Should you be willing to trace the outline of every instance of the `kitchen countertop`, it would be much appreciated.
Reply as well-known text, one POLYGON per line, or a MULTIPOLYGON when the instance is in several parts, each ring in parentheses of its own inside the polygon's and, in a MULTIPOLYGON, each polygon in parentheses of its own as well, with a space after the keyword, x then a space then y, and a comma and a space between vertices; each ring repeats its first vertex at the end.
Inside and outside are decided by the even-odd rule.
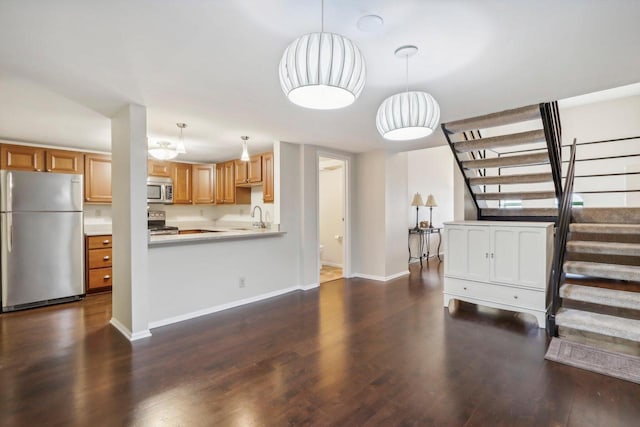
POLYGON ((270 229, 254 229, 240 230, 231 228, 219 227, 211 227, 205 228, 201 227, 202 230, 213 230, 213 232, 197 233, 193 234, 163 235, 154 235, 149 237, 149 246, 178 245, 210 241, 233 240, 258 238, 284 235, 286 232, 270 229))
POLYGON ((84 234, 88 236, 107 235, 112 235, 112 226, 109 222, 109 224, 84 224, 84 234))

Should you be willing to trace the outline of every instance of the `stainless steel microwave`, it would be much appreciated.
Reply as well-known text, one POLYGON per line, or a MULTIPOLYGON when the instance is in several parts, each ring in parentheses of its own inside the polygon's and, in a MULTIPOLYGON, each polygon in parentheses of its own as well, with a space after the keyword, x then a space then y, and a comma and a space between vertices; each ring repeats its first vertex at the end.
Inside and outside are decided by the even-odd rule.
POLYGON ((171 178, 155 177, 147 177, 147 204, 173 204, 173 182, 171 178))

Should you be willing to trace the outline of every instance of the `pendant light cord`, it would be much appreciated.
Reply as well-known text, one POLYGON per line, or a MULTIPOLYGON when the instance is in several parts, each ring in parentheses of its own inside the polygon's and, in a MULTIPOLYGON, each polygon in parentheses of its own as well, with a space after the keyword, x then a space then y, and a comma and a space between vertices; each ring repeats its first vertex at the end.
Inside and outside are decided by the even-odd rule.
POLYGON ((408 94, 409 72, 408 63, 409 55, 407 55, 405 56, 406 62, 406 91, 408 94))
POLYGON ((321 0, 321 33, 324 33, 324 0, 321 0))

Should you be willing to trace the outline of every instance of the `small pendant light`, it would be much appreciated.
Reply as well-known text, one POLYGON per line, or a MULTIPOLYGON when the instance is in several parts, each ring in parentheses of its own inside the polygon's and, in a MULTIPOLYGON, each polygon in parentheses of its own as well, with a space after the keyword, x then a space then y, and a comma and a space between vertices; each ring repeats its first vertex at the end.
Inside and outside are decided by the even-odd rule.
POLYGON ((241 136, 242 142, 242 153, 240 159, 242 161, 249 162, 250 158, 247 147, 247 142, 249 138, 248 136, 241 136))
POLYGON ((184 154, 186 153, 186 149, 184 144, 183 135, 183 129, 187 127, 187 123, 176 123, 177 127, 180 129, 179 134, 179 141, 176 148, 176 152, 179 154, 184 154))

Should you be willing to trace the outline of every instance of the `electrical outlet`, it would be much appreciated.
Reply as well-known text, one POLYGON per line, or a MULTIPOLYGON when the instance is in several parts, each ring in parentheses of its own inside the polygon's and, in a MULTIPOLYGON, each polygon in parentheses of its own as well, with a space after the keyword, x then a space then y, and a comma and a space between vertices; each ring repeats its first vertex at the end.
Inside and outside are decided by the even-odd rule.
POLYGON ((239 282, 239 287, 242 288, 246 287, 246 282, 245 277, 240 277, 239 282))
POLYGON ((200 209, 199 213, 200 211, 200 216, 203 217, 204 215, 204 211, 205 210, 201 209, 200 209))
POLYGON ((102 215, 101 209, 96 209, 96 216, 99 217, 102 215))

